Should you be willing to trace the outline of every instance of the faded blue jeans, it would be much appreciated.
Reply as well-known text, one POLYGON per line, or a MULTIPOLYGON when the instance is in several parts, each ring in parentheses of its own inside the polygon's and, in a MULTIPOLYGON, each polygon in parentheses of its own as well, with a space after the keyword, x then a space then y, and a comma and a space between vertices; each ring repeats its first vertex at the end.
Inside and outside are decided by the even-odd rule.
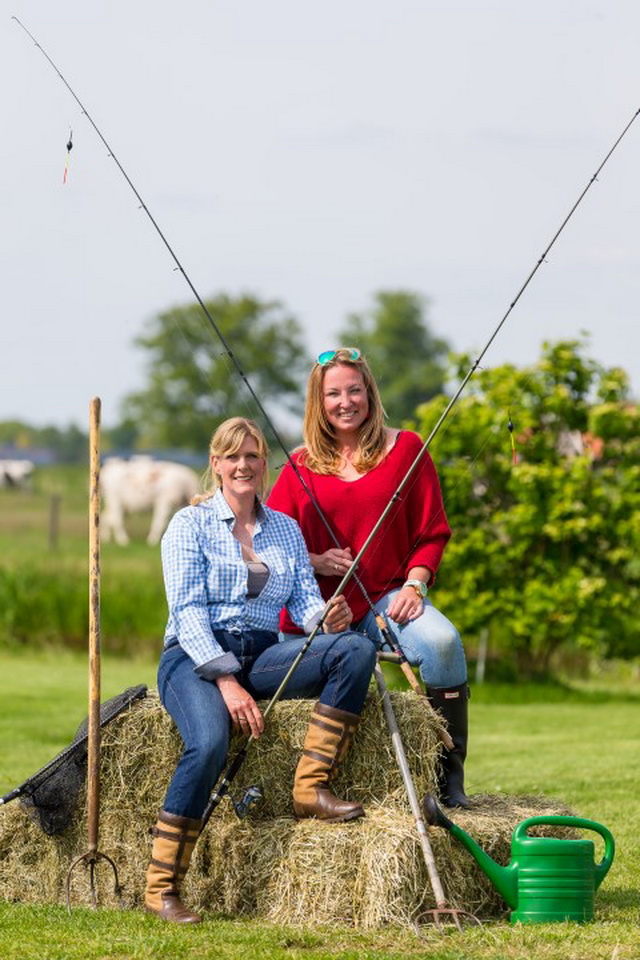
MULTIPOLYGON (((467 680, 466 660, 460 636, 454 625, 435 608, 428 596, 424 601, 424 612, 416 619, 400 625, 388 617, 387 622, 391 631, 410 664, 419 668, 419 674, 425 685, 443 688, 458 686, 467 680)), ((366 634, 377 646, 381 646, 381 637, 375 621, 375 615, 371 611, 357 625, 353 625, 356 629, 366 634)), ((398 590, 394 589, 374 604, 377 613, 384 613, 398 590)))
MULTIPOLYGON (((215 682, 204 679, 194 672, 194 663, 178 644, 164 650, 158 670, 158 689, 162 703, 176 724, 185 745, 162 807, 168 812, 195 819, 201 818, 213 787, 226 762, 230 731, 230 716, 215 682)), ((317 697, 326 705, 357 714, 361 712, 375 662, 375 647, 363 633, 347 632, 339 634, 317 634, 289 682, 284 695, 286 699, 317 697)), ((216 630, 216 637, 221 644, 236 655, 243 668, 236 678, 255 699, 266 699, 274 694, 306 639, 301 636, 279 644, 277 634, 263 631, 247 631, 241 635, 216 630)))

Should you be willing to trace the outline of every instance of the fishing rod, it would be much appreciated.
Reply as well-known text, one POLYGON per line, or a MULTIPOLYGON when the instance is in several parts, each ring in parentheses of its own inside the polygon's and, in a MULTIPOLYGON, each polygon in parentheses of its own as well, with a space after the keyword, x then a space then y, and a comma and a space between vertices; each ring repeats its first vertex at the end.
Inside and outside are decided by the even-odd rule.
MULTIPOLYGON (((11 16, 41 52, 79 106, 107 151, 108 155, 116 164, 162 241, 174 262, 177 270, 181 273, 233 366, 243 382, 303 488, 336 547, 341 549, 341 544, 322 509, 299 470, 295 461, 291 456, 279 432, 247 377, 229 343, 210 312, 167 238, 109 143, 76 93, 50 56, 17 16, 11 16)), ((425 692, 417 681, 405 655, 388 626, 384 616, 376 611, 372 600, 358 576, 354 574, 353 578, 373 614, 384 641, 396 656, 400 667, 415 692, 426 697, 425 692)), ((439 735, 449 750, 453 744, 443 727, 439 735)))
MULTIPOLYGON (((358 565, 447 418, 512 312, 602 170, 640 113, 639 108, 627 123, 582 191, 527 277, 448 403, 362 546, 334 592, 327 602, 318 622, 302 647, 278 689, 265 709, 264 714, 266 718, 280 698, 300 660, 321 628, 333 603, 354 576, 358 565)), ((39 49, 76 101, 132 190, 166 247, 220 341, 229 359, 242 379, 263 416, 273 429, 270 419, 226 339, 214 320, 170 244, 117 157, 77 95, 54 62, 32 34, 16 16, 12 17, 39 49)), ((214 791, 205 815, 206 821, 229 788, 242 764, 248 748, 255 738, 252 734, 247 736, 235 757, 224 772, 218 789, 214 791)), ((273 431, 281 445, 278 432, 273 431)), ((288 460, 292 461, 283 444, 288 460)), ((301 477, 305 491, 307 486, 301 477)))
MULTIPOLYGON (((498 323, 434 426, 366 539, 324 610, 320 621, 310 636, 265 710, 265 718, 280 698, 289 679, 322 623, 333 601, 341 594, 383 523, 396 503, 440 429, 511 313, 587 193, 640 112, 639 108, 625 126, 572 207, 517 293, 506 312, 498 323)), ((255 738, 252 734, 247 736, 238 753, 224 772, 218 789, 214 790, 203 820, 204 825, 224 794, 228 791, 231 782, 240 768, 250 744, 255 738)))

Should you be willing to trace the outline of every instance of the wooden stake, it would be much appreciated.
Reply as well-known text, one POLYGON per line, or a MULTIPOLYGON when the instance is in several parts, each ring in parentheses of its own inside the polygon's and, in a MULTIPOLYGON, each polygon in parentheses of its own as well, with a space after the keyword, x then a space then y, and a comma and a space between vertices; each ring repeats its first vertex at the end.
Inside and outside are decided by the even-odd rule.
POLYGON ((95 396, 90 402, 89 453, 90 457, 89 534, 89 699, 87 782, 88 849, 73 861, 68 871, 66 884, 67 904, 70 911, 70 894, 71 876, 76 865, 83 863, 89 870, 92 905, 97 908, 97 895, 95 881, 96 864, 101 860, 107 861, 113 871, 116 896, 120 896, 121 892, 116 867, 111 858, 98 850, 100 791, 100 740, 101 658, 100 589, 101 560, 100 551, 100 433, 101 401, 95 396))
POLYGON ((98 842, 100 787, 100 735, 101 665, 100 578, 100 493, 99 488, 100 466, 100 434, 101 400, 95 396, 90 403, 90 436, 89 441, 90 467, 89 532, 89 708, 88 733, 88 853, 96 853, 98 842))

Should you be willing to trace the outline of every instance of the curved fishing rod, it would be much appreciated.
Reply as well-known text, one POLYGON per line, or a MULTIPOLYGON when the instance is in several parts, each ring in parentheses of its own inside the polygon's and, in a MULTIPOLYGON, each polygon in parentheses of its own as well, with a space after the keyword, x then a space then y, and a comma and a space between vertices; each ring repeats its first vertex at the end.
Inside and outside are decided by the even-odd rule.
MULTIPOLYGON (((336 547, 341 548, 341 544, 316 498, 308 486, 273 422, 244 372, 229 343, 210 312, 167 238, 109 143, 72 87, 50 56, 16 15, 11 16, 38 48, 65 86, 80 108, 128 184, 162 241, 174 262, 177 270, 181 273, 233 366, 243 382, 285 456, 336 547)), ((376 612, 372 599, 355 573, 353 578, 375 618, 376 622, 385 642, 396 656, 402 671, 415 692, 424 695, 422 688, 416 679, 404 653, 395 640, 383 615, 376 612)), ((450 748, 451 740, 443 730, 445 744, 450 748)))
MULTIPOLYGON (((318 623, 305 642, 278 689, 265 709, 264 714, 266 718, 280 698, 300 660, 321 628, 332 604, 353 577, 359 563, 445 421, 513 310, 598 176, 640 113, 638 108, 617 138, 571 208, 490 336, 485 345, 456 390, 365 541, 331 598, 327 602, 318 623)), ((236 369, 266 421, 274 429, 270 419, 223 334, 220 330, 161 229, 147 207, 138 191, 85 107, 56 65, 36 39, 17 17, 12 17, 42 53, 78 104, 116 164, 161 238, 223 346, 227 355, 236 369)), ((213 794, 205 815, 205 823, 230 786, 242 764, 248 748, 255 738, 250 734, 222 776, 219 787, 213 794)), ((273 434, 282 446, 289 461, 293 463, 276 430, 273 434)), ((316 503, 303 479, 296 471, 312 502, 316 503)), ((319 504, 316 508, 322 514, 319 504)))
MULTIPOLYGON (((228 357, 250 394, 308 497, 335 546, 341 549, 341 544, 316 498, 313 494, 288 450, 276 427, 247 377, 225 336, 211 314, 179 258, 111 146, 76 93, 51 57, 17 16, 11 17, 30 38, 56 73, 80 108, 116 165, 149 219, 182 276, 186 282, 228 357)), ((374 617, 384 642, 394 654, 401 669, 414 692, 426 699, 426 693, 417 680, 403 650, 397 642, 387 623, 385 615, 376 611, 372 600, 354 568, 352 575, 374 617)), ((438 734, 447 749, 453 749, 453 741, 444 727, 438 727, 438 734)), ((309 641, 304 646, 304 650, 308 649, 309 641)))
MULTIPOLYGON (((406 486, 466 386, 511 313, 590 188, 640 112, 640 108, 634 114, 614 143, 581 193, 517 293, 506 312, 496 326, 479 355, 470 368, 439 418, 378 519, 326 606, 319 622, 307 640, 264 712, 265 718, 280 698, 288 682, 304 653, 321 627, 333 601, 340 595, 352 577, 359 563, 406 486)), ((246 737, 238 752, 222 775, 220 786, 214 789, 203 819, 203 827, 215 808, 226 793, 243 762, 248 748, 255 738, 252 733, 246 737)))

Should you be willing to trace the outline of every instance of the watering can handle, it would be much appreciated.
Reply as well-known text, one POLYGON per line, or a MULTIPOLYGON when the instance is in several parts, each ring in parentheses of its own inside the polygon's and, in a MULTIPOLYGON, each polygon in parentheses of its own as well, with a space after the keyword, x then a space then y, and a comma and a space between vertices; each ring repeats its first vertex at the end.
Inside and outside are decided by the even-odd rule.
POLYGON ((523 839, 530 827, 537 825, 567 826, 599 832, 605 843, 605 852, 602 861, 595 866, 595 890, 599 887, 610 868, 615 854, 615 842, 612 834, 606 827, 594 821, 588 819, 570 816, 552 815, 532 817, 527 819, 518 824, 513 833, 513 841, 516 842, 523 839))

